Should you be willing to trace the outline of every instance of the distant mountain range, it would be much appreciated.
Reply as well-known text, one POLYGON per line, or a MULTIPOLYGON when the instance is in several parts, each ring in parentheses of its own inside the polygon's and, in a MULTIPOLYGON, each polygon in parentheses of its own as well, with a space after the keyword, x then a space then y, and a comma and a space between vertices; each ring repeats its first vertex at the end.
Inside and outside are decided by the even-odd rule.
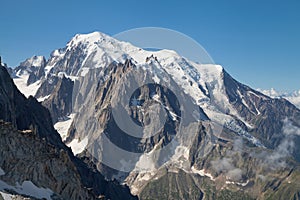
POLYGON ((271 88, 270 90, 266 90, 258 89, 258 91, 262 92, 264 94, 274 98, 284 98, 291 102, 292 103, 300 109, 300 89, 299 91, 289 92, 281 92, 274 90, 276 89, 271 88))
POLYGON ((134 195, 141 199, 300 199, 300 111, 297 103, 299 92, 292 97, 255 90, 233 79, 221 65, 199 64, 189 60, 170 50, 148 51, 98 32, 88 34, 77 34, 65 47, 53 51, 47 61, 42 55, 29 58, 13 69, 1 68, 0 80, 1 136, 8 142, 10 133, 18 141, 13 141, 14 147, 4 145, 0 159, 0 166, 3 172, 0 176, 0 190, 7 193, 22 195, 13 183, 24 183, 39 188, 44 188, 54 198, 77 199, 81 198, 134 199, 134 195), (12 150, 21 147, 20 156, 27 156, 23 164, 26 168, 12 167, 21 160, 9 160, 17 154, 12 150), (65 175, 66 182, 60 183, 59 167, 68 169, 65 175), (34 144, 41 140, 47 151, 43 151, 41 146, 34 144), (35 161, 35 157, 42 158, 47 155, 43 163, 35 161), (49 165, 49 159, 58 164, 49 165), (41 168, 45 170, 34 171, 41 168), (46 154, 53 151, 51 155, 46 154))

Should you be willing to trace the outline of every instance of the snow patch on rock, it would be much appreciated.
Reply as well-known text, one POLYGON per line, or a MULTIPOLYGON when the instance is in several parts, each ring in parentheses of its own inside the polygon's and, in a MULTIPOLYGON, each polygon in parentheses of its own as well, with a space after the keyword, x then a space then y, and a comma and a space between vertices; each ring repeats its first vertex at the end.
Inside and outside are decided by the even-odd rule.
POLYGON ((29 85, 27 85, 27 81, 29 77, 28 73, 23 75, 15 78, 13 80, 18 89, 28 98, 30 96, 34 96, 39 88, 40 86, 40 81, 36 81, 36 82, 29 85))
POLYGON ((192 165, 191 171, 192 173, 197 174, 203 177, 205 176, 209 178, 211 179, 209 180, 215 181, 214 177, 209 173, 208 173, 203 169, 199 170, 197 169, 193 166, 192 165))
MULTIPOLYGON (((51 200, 51 196, 53 195, 53 191, 48 188, 44 188, 38 187, 30 181, 24 181, 21 185, 18 183, 17 182, 15 186, 10 185, 5 182, 0 180, 0 190, 11 190, 17 193, 17 194, 29 196, 34 197, 40 199, 44 199, 51 200)), ((10 195, 6 195, 6 197, 10 198, 10 195)))
POLYGON ((86 147, 88 144, 88 137, 85 137, 85 138, 81 140, 77 139, 72 140, 69 144, 66 145, 71 148, 73 153, 75 154, 73 155, 76 155, 84 151, 86 147))
POLYGON ((75 114, 73 113, 68 116, 67 115, 67 120, 63 121, 60 121, 55 124, 54 127, 60 135, 63 141, 67 138, 68 131, 72 123, 75 116, 75 114))

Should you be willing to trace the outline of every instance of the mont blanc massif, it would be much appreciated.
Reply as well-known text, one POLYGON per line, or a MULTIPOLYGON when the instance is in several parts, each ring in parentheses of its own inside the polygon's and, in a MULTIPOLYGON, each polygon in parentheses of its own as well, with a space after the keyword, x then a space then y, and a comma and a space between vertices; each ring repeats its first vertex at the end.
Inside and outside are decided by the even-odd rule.
POLYGON ((27 59, 18 66, 11 69, 1 62, 0 71, 0 199, 163 199, 231 199, 300 199, 300 109, 284 97, 270 97, 235 80, 222 66, 213 64, 200 64, 187 59, 172 50, 149 51, 118 40, 99 32, 88 34, 78 34, 64 47, 53 51, 48 59, 42 56, 34 56, 27 59))

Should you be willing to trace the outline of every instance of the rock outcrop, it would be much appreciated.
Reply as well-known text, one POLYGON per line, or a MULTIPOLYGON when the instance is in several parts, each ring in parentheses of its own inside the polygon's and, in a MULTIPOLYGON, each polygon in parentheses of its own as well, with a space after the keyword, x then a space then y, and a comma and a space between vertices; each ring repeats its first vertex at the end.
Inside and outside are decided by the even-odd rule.
POLYGON ((60 120, 64 120, 67 116, 71 114, 72 110, 72 98, 73 86, 74 84, 72 80, 63 76, 58 80, 58 81, 56 85, 49 98, 42 102, 43 106, 44 106, 48 109, 51 114, 52 119, 54 124, 60 120))
POLYGON ((0 165, 6 174, 1 176, 1 180, 10 185, 15 185, 17 182, 21 184, 25 181, 30 181, 42 188, 48 188, 53 191, 53 196, 62 199, 95 199, 94 195, 86 188, 83 185, 76 167, 70 158, 67 151, 61 149, 49 144, 44 140, 38 138, 36 134, 30 130, 17 131, 10 123, 0 121, 0 138, 1 136, 0 145, 0 165))

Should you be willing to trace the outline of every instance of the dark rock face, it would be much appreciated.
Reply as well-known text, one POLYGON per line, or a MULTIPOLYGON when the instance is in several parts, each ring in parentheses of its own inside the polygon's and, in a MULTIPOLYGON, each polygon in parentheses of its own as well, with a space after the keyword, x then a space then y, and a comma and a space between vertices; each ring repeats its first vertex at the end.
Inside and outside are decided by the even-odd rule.
POLYGON ((73 86, 74 84, 72 80, 63 76, 63 77, 59 79, 54 89, 49 98, 42 102, 43 106, 44 106, 48 109, 51 114, 52 119, 54 124, 60 120, 62 120, 72 112, 72 98, 73 86))
POLYGON ((55 193, 53 194, 56 198, 65 199, 95 199, 93 194, 83 187, 76 167, 65 150, 57 148, 52 145, 49 145, 47 142, 36 137, 35 133, 28 131, 24 132, 18 131, 9 123, 0 121, 0 133, 1 137, 0 144, 1 153, 0 160, 0 167, 6 172, 5 175, 1 176, 1 180, 13 186, 17 182, 22 183, 29 180, 31 181, 40 187, 50 189, 55 193))
MULTIPOLYGON (((104 133, 107 133, 107 137, 116 145, 121 148, 133 152, 139 152, 139 153, 151 151, 155 145, 161 142, 163 145, 167 145, 174 136, 175 136, 179 121, 172 120, 171 116, 168 116, 163 128, 155 135, 146 139, 136 138, 125 133, 119 128, 112 115, 112 112, 109 108, 102 110, 105 106, 103 105, 110 105, 113 95, 117 94, 115 91, 118 86, 118 77, 122 74, 134 67, 129 60, 123 65, 110 65, 114 68, 108 71, 112 71, 108 80, 96 90, 96 93, 101 95, 96 97, 98 101, 96 105, 100 114, 101 112, 101 124, 106 124, 104 127, 104 133)), ((181 116, 179 108, 179 103, 176 99, 176 97, 172 91, 157 84, 147 84, 137 89, 132 95, 130 99, 130 116, 135 123, 141 126, 143 126, 151 121, 147 112, 157 103, 151 96, 153 94, 158 94, 162 100, 162 104, 175 113, 179 117, 181 116), (133 101, 138 98, 137 102, 133 101)))
MULTIPOLYGON (((61 140, 60 136, 54 129, 49 111, 40 104, 35 98, 31 97, 28 99, 18 91, 5 68, 1 66, 0 69, 0 108, 1 110, 0 119, 11 124, 6 128, 2 130, 9 139, 9 134, 19 134, 20 140, 19 147, 22 152, 28 152, 28 154, 34 156, 34 152, 41 153, 41 159, 45 159, 49 158, 51 161, 51 156, 56 157, 62 153, 63 157, 58 156, 58 161, 67 162, 67 166, 62 166, 58 163, 41 162, 37 162, 36 164, 38 168, 17 168, 19 171, 14 173, 20 173, 25 174, 27 169, 29 170, 25 177, 39 176, 36 183, 37 185, 41 180, 42 183, 47 182, 47 175, 43 181, 43 176, 39 174, 40 170, 44 170, 46 168, 53 172, 56 170, 57 174, 53 175, 54 177, 59 175, 60 168, 65 168, 72 171, 67 172, 71 174, 73 169, 76 173, 71 176, 77 177, 77 182, 80 188, 73 187, 69 189, 62 183, 68 183, 68 181, 59 183, 60 182, 55 183, 55 178, 52 181, 54 185, 47 185, 59 194, 67 196, 69 193, 68 199, 74 197, 74 199, 92 199, 100 195, 104 195, 103 197, 114 199, 120 199, 120 195, 126 199, 135 199, 135 197, 131 196, 127 187, 119 185, 115 183, 105 181, 102 175, 94 169, 89 168, 87 164, 80 159, 74 156, 71 151, 61 140), (34 141, 23 142, 27 145, 22 146, 23 135, 11 129, 25 130, 29 130, 31 136, 23 140, 32 140, 34 141), (35 146, 29 143, 35 144, 37 141, 41 141, 41 143, 36 150, 35 146), (39 148, 44 148, 46 144, 53 149, 40 150, 39 148), (84 188, 91 188, 91 192, 87 192, 84 188), (53 152, 53 155, 47 156, 48 152, 53 152), (81 191, 85 191, 87 194, 81 194, 81 191), (53 165, 58 167, 52 170, 53 165), (34 172, 39 175, 30 174, 34 172), (38 170, 36 173, 34 169, 38 170), (62 160, 59 158, 65 158, 62 160)), ((17 164, 21 166, 26 165, 31 166, 31 162, 35 162, 36 158, 29 159, 22 162, 29 162, 27 163, 19 163, 17 159, 15 165, 17 164)), ((9 156, 10 155, 15 153, 12 148, 10 152, 5 151, 2 153, 11 153, 7 155, 3 155, 1 162, 6 163, 9 156)), ((2 123, 1 128, 7 125, 2 123)), ((13 166, 7 166, 8 169, 13 166)), ((69 177, 61 177, 65 179, 69 177)), ((73 182, 70 178, 69 182, 73 182)))
POLYGON ((11 77, 14 78, 15 76, 14 70, 12 68, 5 66, 4 66, 7 70, 11 77))
POLYGON ((60 137, 53 128, 52 123, 51 117, 47 109, 42 106, 35 98, 31 97, 27 100, 24 95, 19 92, 8 74, 7 70, 3 66, 0 69, 0 99, 0 109, 1 107, 0 119, 1 119, 7 122, 11 122, 18 130, 24 130, 31 129, 36 131, 36 133, 39 137, 47 139, 51 144, 58 145, 62 146, 60 137))
MULTIPOLYGON (((224 72, 224 83, 226 87, 226 92, 231 103, 241 116, 249 123, 254 125, 254 128, 249 130, 250 133, 261 140, 266 146, 273 149, 279 145, 284 136, 282 133, 283 125, 283 121, 287 119, 293 122, 294 125, 300 128, 300 110, 286 100, 282 98, 278 99, 273 99, 258 92, 245 85, 242 84, 233 79, 228 73, 224 72)), ((298 135, 296 140, 300 139, 298 135)), ((300 149, 297 147, 297 153, 300 149)))

